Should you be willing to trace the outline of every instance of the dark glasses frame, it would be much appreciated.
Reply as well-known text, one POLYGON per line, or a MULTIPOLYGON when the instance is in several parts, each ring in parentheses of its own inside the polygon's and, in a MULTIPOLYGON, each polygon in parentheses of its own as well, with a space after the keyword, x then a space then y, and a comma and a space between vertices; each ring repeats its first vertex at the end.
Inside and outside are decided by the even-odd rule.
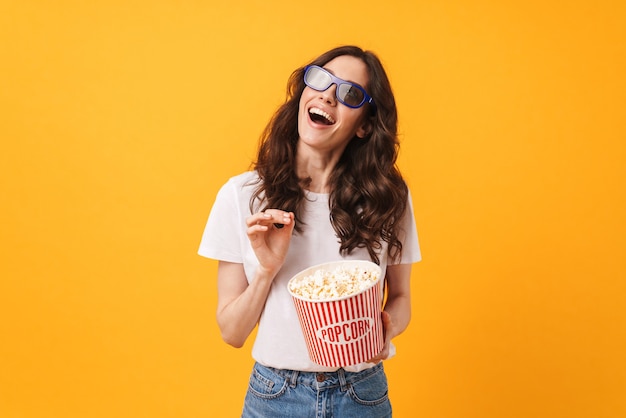
POLYGON ((361 107, 366 103, 376 107, 372 97, 368 95, 365 89, 360 85, 342 79, 335 76, 327 70, 317 65, 310 65, 305 68, 304 77, 303 77, 305 85, 317 91, 326 91, 333 83, 337 86, 335 90, 335 95, 338 101, 347 107, 355 109, 361 107), (363 98, 359 104, 353 105, 346 103, 340 96, 340 90, 344 91, 340 86, 346 85, 357 89, 363 93, 363 98), (307 78, 311 72, 317 72, 319 71, 329 77, 330 81, 325 87, 321 87, 312 85, 307 81, 307 78))

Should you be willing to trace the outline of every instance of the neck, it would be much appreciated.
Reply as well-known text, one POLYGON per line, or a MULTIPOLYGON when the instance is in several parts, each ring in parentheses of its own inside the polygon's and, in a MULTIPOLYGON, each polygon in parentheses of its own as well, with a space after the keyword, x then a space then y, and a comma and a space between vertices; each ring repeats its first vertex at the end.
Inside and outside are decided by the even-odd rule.
POLYGON ((307 187, 308 190, 315 193, 330 193, 330 185, 329 180, 333 170, 339 158, 324 158, 309 156, 302 156, 298 155, 297 160, 297 166, 296 171, 299 178, 311 180, 307 187))
POLYGON ((329 180, 332 170, 319 170, 311 166, 306 167, 300 167, 297 169, 298 177, 304 179, 310 179, 306 188, 308 190, 315 193, 321 193, 319 194, 329 193, 330 189, 329 180))

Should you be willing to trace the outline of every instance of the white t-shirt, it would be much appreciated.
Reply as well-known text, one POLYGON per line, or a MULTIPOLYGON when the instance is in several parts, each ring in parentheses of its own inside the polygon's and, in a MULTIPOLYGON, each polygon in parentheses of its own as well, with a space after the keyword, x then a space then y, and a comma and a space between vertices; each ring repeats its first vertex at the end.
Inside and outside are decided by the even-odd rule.
MULTIPOLYGON (((274 368, 316 372, 333 370, 316 364, 310 360, 295 308, 287 289, 288 280, 301 270, 317 264, 345 259, 370 260, 367 250, 363 248, 356 249, 348 256, 342 257, 339 251, 339 241, 329 219, 328 195, 306 192, 307 200, 302 215, 303 233, 294 232, 285 262, 272 284, 259 324, 252 352, 253 358, 263 365, 274 368)), ((246 218, 250 216, 250 197, 258 184, 249 184, 259 178, 255 172, 246 172, 229 180, 219 191, 207 222, 198 253, 209 258, 236 263, 242 263, 249 282, 254 278, 258 262, 246 234, 246 218)), ((421 258, 410 195, 409 206, 401 228, 406 232, 403 242, 402 257, 398 264, 407 264, 418 262, 421 258)), ((387 246, 385 242, 379 256, 383 278, 388 264, 387 246)), ((374 366, 368 362, 346 368, 347 371, 358 371, 374 366)), ((391 352, 396 352, 393 346, 391 352)))

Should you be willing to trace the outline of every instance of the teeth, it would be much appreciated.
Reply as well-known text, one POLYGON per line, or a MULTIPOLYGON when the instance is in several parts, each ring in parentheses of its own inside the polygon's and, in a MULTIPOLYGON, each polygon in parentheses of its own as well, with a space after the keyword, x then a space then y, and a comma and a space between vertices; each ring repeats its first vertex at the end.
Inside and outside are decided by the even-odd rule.
POLYGON ((314 114, 316 114, 323 117, 327 120, 329 121, 329 123, 333 124, 336 122, 335 121, 329 114, 318 108, 317 108, 314 107, 309 110, 309 113, 314 114))

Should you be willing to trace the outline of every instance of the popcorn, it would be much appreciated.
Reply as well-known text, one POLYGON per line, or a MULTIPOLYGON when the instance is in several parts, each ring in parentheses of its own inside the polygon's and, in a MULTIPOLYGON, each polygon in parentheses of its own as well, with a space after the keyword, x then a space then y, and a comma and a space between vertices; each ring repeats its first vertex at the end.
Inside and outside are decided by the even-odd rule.
POLYGON ((301 271, 291 278, 287 286, 296 310, 311 361, 321 366, 333 368, 350 366, 364 362, 380 353, 384 345, 384 337, 381 312, 383 295, 380 283, 382 275, 380 266, 367 260, 340 260, 311 266, 301 271))
POLYGON ((308 300, 329 300, 341 298, 353 295, 361 292, 373 286, 380 278, 380 271, 367 269, 359 266, 349 267, 338 266, 334 270, 316 269, 313 274, 294 278, 289 282, 289 289, 293 294, 308 300))

